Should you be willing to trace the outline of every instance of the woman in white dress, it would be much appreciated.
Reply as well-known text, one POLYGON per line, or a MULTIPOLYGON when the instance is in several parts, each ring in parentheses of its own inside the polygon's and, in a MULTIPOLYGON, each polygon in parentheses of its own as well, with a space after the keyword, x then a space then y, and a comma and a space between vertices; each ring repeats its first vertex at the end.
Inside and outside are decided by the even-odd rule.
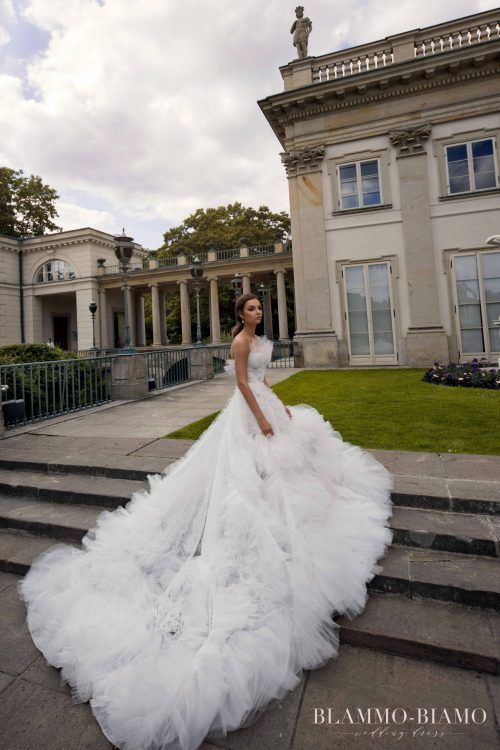
POLYGON ((304 669, 316 669, 338 653, 338 626, 331 615, 343 613, 352 618, 363 610, 367 597, 366 585, 381 568, 376 564, 393 538, 390 528, 392 480, 387 470, 368 453, 346 442, 314 408, 305 404, 286 407, 265 382, 265 369, 272 356, 272 341, 254 334, 262 313, 260 301, 248 293, 237 299, 231 356, 224 369, 235 376, 236 386, 224 409, 186 454, 159 475, 149 476, 150 490, 135 493, 127 506, 101 513, 94 528, 82 539, 82 550, 59 542, 40 555, 18 587, 28 609, 27 623, 35 643, 50 664, 62 669, 61 679, 71 684, 74 701, 87 701, 107 738, 121 750, 195 750, 208 738, 254 723, 263 711, 298 685, 304 669))

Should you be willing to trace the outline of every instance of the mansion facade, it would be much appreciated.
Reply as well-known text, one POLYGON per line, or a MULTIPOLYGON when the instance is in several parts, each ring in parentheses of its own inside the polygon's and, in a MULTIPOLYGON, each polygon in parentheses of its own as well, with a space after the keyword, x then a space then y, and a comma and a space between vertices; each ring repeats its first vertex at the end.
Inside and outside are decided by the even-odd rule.
POLYGON ((258 102, 283 149, 282 160, 288 177, 293 243, 293 266, 297 328, 294 338, 295 361, 298 366, 421 365, 483 357, 495 362, 500 355, 500 248, 486 244, 487 237, 500 234, 500 13, 497 9, 426 28, 400 33, 383 40, 329 54, 296 60, 280 68, 285 90, 258 102))
MULTIPOLYGON (((117 262, 113 235, 90 228, 84 228, 20 240, 0 235, 0 344, 53 342, 68 351, 85 352, 95 346, 101 350, 122 348, 124 344, 125 307, 123 275, 117 262), (94 326, 89 308, 93 302, 97 305, 94 326)), ((288 330, 285 276, 292 277, 291 245, 278 242, 270 245, 219 250, 214 248, 197 255, 203 270, 200 285, 209 293, 210 343, 221 343, 219 292, 220 286, 230 286, 237 273, 242 293, 264 291, 264 312, 268 337, 288 340, 288 330), (273 300, 277 309, 277 330, 273 330, 273 300), (276 288, 276 301, 270 298, 276 288)), ((127 298, 131 343, 134 347, 146 347, 145 298, 149 295, 151 303, 153 347, 164 347, 170 344, 166 323, 165 301, 169 295, 179 296, 182 333, 181 347, 192 345, 192 323, 190 297, 193 293, 193 280, 190 270, 190 257, 181 252, 175 257, 155 258, 135 242, 128 277, 127 298)))

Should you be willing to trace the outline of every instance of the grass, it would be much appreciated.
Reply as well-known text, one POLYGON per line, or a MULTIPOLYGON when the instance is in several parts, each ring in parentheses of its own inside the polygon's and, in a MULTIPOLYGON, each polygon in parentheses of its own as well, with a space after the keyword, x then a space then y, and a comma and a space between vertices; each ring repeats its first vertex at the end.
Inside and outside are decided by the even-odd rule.
MULTIPOLYGON (((364 448, 500 455, 500 392, 486 389, 451 387, 426 383, 421 380, 425 368, 398 369, 305 371, 295 374, 274 386, 273 390, 285 404, 293 405, 306 403, 316 408, 341 434, 344 440, 359 445, 364 448)), ((210 425, 218 411, 166 436, 168 438, 185 438, 195 440, 210 425)))

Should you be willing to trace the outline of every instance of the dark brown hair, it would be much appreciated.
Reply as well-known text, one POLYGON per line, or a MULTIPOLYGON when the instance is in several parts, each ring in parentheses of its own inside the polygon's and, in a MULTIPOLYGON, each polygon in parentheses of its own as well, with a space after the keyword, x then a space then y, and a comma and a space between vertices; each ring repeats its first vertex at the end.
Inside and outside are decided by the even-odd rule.
POLYGON ((259 297, 255 294, 250 293, 246 293, 239 296, 236 301, 235 306, 235 310, 236 324, 231 330, 231 340, 233 340, 238 333, 242 330, 244 325, 241 318, 245 303, 250 300, 253 299, 260 301, 259 297))

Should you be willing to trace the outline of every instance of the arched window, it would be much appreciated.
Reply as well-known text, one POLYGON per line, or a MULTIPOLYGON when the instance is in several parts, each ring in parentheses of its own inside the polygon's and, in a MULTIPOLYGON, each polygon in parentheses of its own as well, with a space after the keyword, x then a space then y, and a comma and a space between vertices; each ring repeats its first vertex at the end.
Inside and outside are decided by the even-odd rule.
POLYGON ((44 283, 48 282, 68 280, 76 278, 75 272, 71 265, 62 260, 52 260, 43 264, 36 273, 35 279, 35 283, 44 283))

